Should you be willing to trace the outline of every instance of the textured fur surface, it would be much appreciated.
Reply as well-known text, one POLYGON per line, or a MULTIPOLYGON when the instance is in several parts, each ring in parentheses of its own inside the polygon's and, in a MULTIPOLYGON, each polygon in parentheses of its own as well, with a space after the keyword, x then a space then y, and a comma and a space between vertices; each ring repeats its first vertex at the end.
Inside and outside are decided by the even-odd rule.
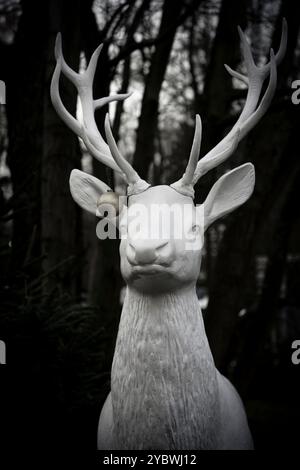
POLYGON ((219 447, 217 432, 219 428, 220 416, 218 390, 216 372, 206 337, 200 308, 194 288, 183 291, 156 296, 144 295, 128 288, 121 318, 112 370, 111 394, 114 425, 114 440, 117 449, 210 449, 219 447))

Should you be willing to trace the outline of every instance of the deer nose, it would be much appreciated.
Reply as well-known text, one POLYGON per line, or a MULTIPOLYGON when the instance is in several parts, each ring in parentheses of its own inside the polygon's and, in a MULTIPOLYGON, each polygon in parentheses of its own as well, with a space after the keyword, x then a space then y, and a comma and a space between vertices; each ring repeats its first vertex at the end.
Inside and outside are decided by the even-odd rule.
POLYGON ((159 256, 160 250, 168 244, 168 241, 162 241, 156 240, 152 241, 146 240, 136 240, 129 243, 129 250, 127 253, 128 260, 133 264, 145 265, 146 264, 151 264, 155 262, 159 256))

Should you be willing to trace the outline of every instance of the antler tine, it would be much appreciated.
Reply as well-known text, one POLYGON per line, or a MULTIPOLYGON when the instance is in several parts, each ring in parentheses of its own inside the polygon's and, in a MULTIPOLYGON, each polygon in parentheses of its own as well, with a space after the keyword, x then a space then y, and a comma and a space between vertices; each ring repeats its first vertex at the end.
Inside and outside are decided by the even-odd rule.
POLYGON ((92 55, 86 69, 86 73, 89 77, 91 81, 93 81, 97 67, 99 56, 103 47, 103 44, 100 44, 95 50, 92 55))
POLYGON ((182 178, 178 181, 170 185, 172 187, 183 194, 194 197, 193 180, 198 161, 200 152, 202 137, 202 126, 201 119, 199 113, 196 116, 196 122, 193 142, 191 151, 187 166, 184 174, 182 178))
POLYGON ((126 179, 129 185, 128 192, 129 195, 134 192, 138 191, 139 192, 143 191, 149 187, 150 185, 139 177, 138 173, 137 173, 126 159, 120 153, 112 133, 110 125, 109 118, 108 114, 106 114, 105 121, 105 130, 107 141, 113 157, 119 167, 124 173, 126 175, 126 179))
POLYGON ((243 82, 248 86, 249 82, 248 77, 234 70, 229 66, 226 64, 224 64, 224 66, 228 73, 233 77, 243 82))
POLYGON ((237 28, 241 43, 241 46, 243 54, 244 59, 248 69, 254 68, 255 67, 255 63, 253 57, 252 51, 247 39, 243 31, 239 25, 237 28))
POLYGON ((104 97, 96 100, 94 100, 94 110, 96 110, 104 106, 113 101, 121 101, 126 99, 132 95, 132 92, 128 92, 130 93, 122 94, 115 94, 108 97, 104 97))
POLYGON ((109 147, 110 147, 113 157, 118 165, 123 171, 126 175, 129 183, 134 184, 139 180, 139 176, 124 157, 120 153, 112 133, 110 125, 109 118, 108 114, 106 114, 105 121, 105 132, 109 147))
POLYGON ((62 48, 61 34, 59 32, 56 39, 55 49, 56 65, 52 78, 50 92, 53 105, 59 115, 69 128, 82 139, 90 153, 97 159, 114 170, 123 173, 112 157, 109 148, 99 132, 95 120, 94 112, 101 107, 113 101, 126 99, 131 94, 117 94, 96 100, 93 99, 93 82, 98 60, 102 48, 102 44, 95 50, 85 71, 81 74, 77 73, 69 67, 64 58, 62 48), (59 83, 61 72, 73 83, 78 92, 82 107, 84 125, 82 126, 76 118, 69 113, 62 102, 59 91, 59 83))
MULTIPOLYGON (((270 71, 270 62, 260 67, 257 67, 254 62, 251 50, 247 40, 242 30, 238 27, 239 34, 241 38, 243 50, 247 51, 247 54, 251 54, 251 58, 249 63, 252 62, 252 66, 258 74, 265 78, 270 71)), ((279 65, 282 61, 285 55, 287 46, 287 23, 285 18, 283 18, 282 23, 282 30, 280 44, 277 52, 275 55, 275 59, 276 65, 279 65)), ((226 64, 225 65, 226 69, 230 75, 242 81, 248 85, 249 81, 247 76, 234 70, 226 64)), ((247 66, 247 62, 243 53, 245 61, 247 66)), ((249 67, 247 67, 247 71, 249 74, 249 67)))
POLYGON ((266 112, 270 105, 272 100, 275 93, 277 82, 277 74, 276 61, 273 49, 271 49, 270 54, 270 77, 268 86, 264 95, 260 103, 255 112, 251 114, 245 122, 241 125, 240 130, 240 140, 250 131, 266 112))
POLYGON ((58 33, 56 38, 55 47, 55 56, 56 60, 61 62, 61 67, 64 74, 75 86, 77 86, 79 82, 80 74, 74 71, 66 62, 63 55, 62 46, 62 38, 61 33, 58 33))
POLYGON ((196 123, 193 143, 189 159, 184 176, 183 175, 182 182, 184 185, 188 185, 192 183, 193 176, 196 168, 199 157, 201 145, 202 135, 202 126, 201 119, 199 113, 196 116, 196 123))
MULTIPOLYGON (((276 65, 279 65, 282 61, 285 55, 287 47, 288 35, 288 31, 287 22, 285 18, 283 18, 282 23, 282 29, 280 43, 279 48, 276 54, 275 55, 275 59, 276 65)), ((266 75, 269 71, 271 66, 270 62, 269 62, 262 67, 262 71, 263 69, 266 75)))
POLYGON ((50 91, 51 98, 53 105, 61 119, 64 121, 73 132, 80 136, 80 125, 78 121, 71 115, 64 106, 60 97, 59 90, 59 81, 62 69, 62 57, 60 43, 61 45, 61 38, 60 33, 57 35, 55 47, 56 66, 52 77, 50 91))

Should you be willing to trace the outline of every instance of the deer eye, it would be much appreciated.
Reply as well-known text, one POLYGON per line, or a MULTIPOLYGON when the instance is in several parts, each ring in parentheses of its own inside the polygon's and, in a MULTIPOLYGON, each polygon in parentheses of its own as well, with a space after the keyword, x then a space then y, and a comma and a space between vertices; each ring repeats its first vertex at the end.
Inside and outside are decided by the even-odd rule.
POLYGON ((195 235, 199 233, 200 233, 200 226, 198 224, 194 224, 192 227, 192 231, 195 235))
POLYGON ((105 193, 100 196, 97 202, 97 214, 101 217, 106 217, 109 219, 111 219, 118 216, 119 214, 119 196, 114 192, 110 191, 105 193))

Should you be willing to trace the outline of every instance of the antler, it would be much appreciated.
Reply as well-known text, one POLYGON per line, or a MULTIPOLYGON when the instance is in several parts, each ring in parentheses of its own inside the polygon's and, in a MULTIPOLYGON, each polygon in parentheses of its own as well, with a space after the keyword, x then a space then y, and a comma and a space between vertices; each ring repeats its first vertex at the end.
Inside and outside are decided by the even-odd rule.
MULTIPOLYGON (((98 129, 95 120, 95 111, 110 102, 124 100, 132 94, 117 94, 95 100, 93 98, 93 83, 99 55, 102 48, 101 44, 94 52, 84 73, 80 74, 71 69, 65 61, 62 51, 62 47, 61 34, 59 33, 56 39, 55 49, 56 65, 52 79, 50 92, 53 105, 60 117, 74 133, 81 137, 91 155, 112 169, 123 174, 132 190, 138 188, 146 189, 150 185, 142 180, 127 161, 123 157, 119 158, 116 154, 116 145, 110 131, 108 140, 109 146, 105 142, 98 129), (67 111, 61 100, 59 92, 59 81, 61 72, 73 83, 78 92, 82 107, 83 117, 83 125, 67 111)), ((106 129, 110 125, 106 123, 106 129)))
MULTIPOLYGON (((186 194, 193 195, 193 187, 197 182, 201 176, 224 161, 232 155, 241 139, 254 127, 266 112, 271 102, 275 92, 277 80, 277 72, 276 67, 282 60, 285 54, 287 43, 287 25, 284 18, 282 26, 282 32, 280 46, 276 56, 271 48, 270 55, 270 62, 261 67, 257 67, 254 62, 250 46, 242 30, 238 28, 241 41, 242 53, 246 66, 247 75, 243 75, 233 70, 225 64, 226 70, 234 77, 246 83, 248 87, 247 95, 244 107, 238 120, 228 134, 211 150, 199 161, 195 169, 192 179, 185 174, 179 181, 171 185, 175 189, 186 194), (258 104, 263 84, 268 75, 270 75, 268 86, 261 100, 259 106, 258 104)), ((199 127, 196 125, 194 141, 201 139, 199 127)))

